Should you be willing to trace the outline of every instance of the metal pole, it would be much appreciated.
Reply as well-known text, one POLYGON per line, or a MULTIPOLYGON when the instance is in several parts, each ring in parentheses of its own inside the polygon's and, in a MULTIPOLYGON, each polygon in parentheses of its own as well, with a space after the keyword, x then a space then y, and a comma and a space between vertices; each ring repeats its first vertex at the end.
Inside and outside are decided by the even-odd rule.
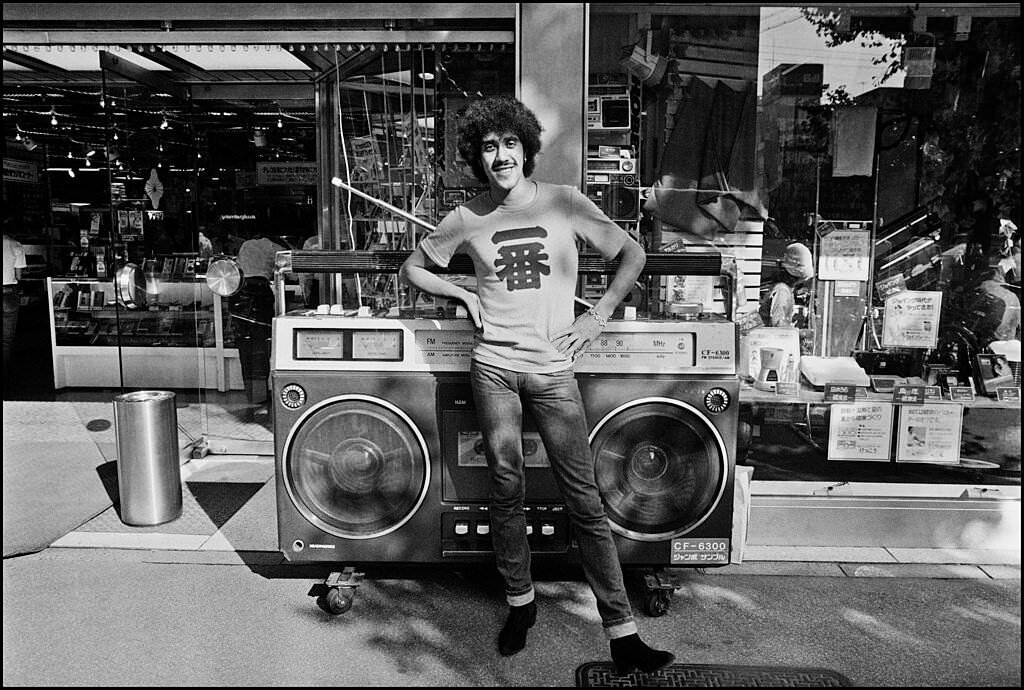
POLYGON ((334 177, 330 180, 332 184, 343 189, 385 209, 390 212, 418 225, 431 232, 437 228, 424 220, 399 208, 396 207, 389 203, 371 196, 347 184, 338 177, 334 177))

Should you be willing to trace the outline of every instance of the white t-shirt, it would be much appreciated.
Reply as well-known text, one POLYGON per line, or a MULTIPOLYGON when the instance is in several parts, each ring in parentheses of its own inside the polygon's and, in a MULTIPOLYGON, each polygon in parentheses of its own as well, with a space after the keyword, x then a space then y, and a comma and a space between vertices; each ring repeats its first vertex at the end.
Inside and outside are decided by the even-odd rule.
POLYGON ((276 253, 286 248, 265 237, 246 240, 240 247, 237 258, 238 264, 246 278, 253 277, 263 277, 273 282, 274 276, 276 253))
POLYGON ((25 252, 21 243, 14 239, 4 234, 3 239, 3 286, 17 285, 16 269, 23 269, 27 267, 25 252))
POLYGON ((585 240, 607 260, 617 257, 629 235, 573 186, 537 183, 537 192, 531 200, 516 206, 495 205, 486 193, 451 211, 419 245, 427 256, 439 266, 446 267, 454 254, 468 254, 474 263, 483 330, 478 335, 473 357, 480 362, 519 372, 548 373, 569 369, 573 362, 553 346, 550 339, 575 321, 574 299, 578 275, 578 240, 585 240))

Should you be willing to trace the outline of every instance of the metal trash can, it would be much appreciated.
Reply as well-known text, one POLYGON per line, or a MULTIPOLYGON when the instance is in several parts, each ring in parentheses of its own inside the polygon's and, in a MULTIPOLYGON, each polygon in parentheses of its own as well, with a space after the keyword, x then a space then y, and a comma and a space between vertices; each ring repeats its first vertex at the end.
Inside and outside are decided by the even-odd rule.
POLYGON ((117 452, 117 469, 121 519, 125 524, 137 526, 151 526, 168 522, 180 517, 182 509, 182 494, 175 397, 174 392, 150 390, 117 395, 114 400, 114 416, 117 452))

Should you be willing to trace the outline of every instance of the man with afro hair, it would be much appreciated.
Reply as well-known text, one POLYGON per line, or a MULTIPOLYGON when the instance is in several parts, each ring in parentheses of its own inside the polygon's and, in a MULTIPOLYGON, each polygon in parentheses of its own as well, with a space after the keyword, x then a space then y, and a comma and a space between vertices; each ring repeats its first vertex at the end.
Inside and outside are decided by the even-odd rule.
POLYGON ((532 181, 542 128, 535 115, 518 100, 507 97, 490 97, 473 101, 458 115, 459 153, 489 190, 450 212, 410 256, 401 269, 401 280, 425 292, 463 302, 477 329, 469 376, 491 478, 490 520, 497 567, 505 583, 508 617, 498 637, 498 651, 507 657, 523 649, 537 615, 524 510, 525 490, 522 426, 524 411, 535 420, 553 473, 571 521, 585 577, 596 597, 598 610, 618 673, 657 671, 675 660, 671 653, 650 648, 638 636, 615 545, 596 482, 583 406, 572 363, 601 333, 613 311, 629 292, 647 260, 643 248, 575 187, 532 181), (605 293, 590 310, 576 317, 573 304, 578 276, 578 243, 586 242, 606 259, 620 262, 605 293), (477 283, 475 292, 446 280, 430 269, 446 266, 456 253, 467 254, 473 261, 477 283))

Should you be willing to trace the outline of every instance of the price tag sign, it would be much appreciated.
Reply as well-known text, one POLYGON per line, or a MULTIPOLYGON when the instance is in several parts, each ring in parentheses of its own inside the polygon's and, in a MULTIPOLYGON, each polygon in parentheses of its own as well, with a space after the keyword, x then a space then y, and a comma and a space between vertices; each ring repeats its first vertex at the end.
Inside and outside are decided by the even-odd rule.
POLYGON ((856 392, 857 386, 854 384, 848 384, 826 383, 824 397, 824 402, 854 402, 856 399, 856 392))
POLYGON ((963 401, 970 402, 975 400, 975 392, 973 387, 969 386, 950 386, 950 399, 953 401, 963 401))
POLYGON ((900 384, 894 387, 892 402, 896 403, 907 404, 923 404, 926 396, 925 386, 907 385, 900 384))
POLYGON ((1021 402, 1021 388, 1013 387, 998 387, 996 390, 998 400, 1002 402, 1019 403, 1021 402))

